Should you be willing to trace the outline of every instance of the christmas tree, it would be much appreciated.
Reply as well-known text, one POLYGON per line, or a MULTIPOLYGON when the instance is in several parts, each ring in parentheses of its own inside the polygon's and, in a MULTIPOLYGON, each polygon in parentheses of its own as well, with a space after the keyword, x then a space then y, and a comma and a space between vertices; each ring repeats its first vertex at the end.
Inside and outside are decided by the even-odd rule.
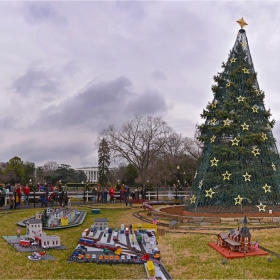
POLYGON ((198 127, 201 134, 199 138, 204 144, 201 160, 192 185, 192 194, 186 205, 187 210, 198 211, 241 212, 246 205, 246 211, 261 212, 276 209, 279 202, 280 181, 279 174, 279 156, 272 131, 275 121, 270 119, 271 115, 270 110, 266 110, 264 104, 265 93, 260 89, 250 52, 245 30, 242 28, 247 24, 243 18, 237 22, 241 25, 233 48, 230 52, 227 62, 222 64, 223 71, 214 76, 215 83, 212 87, 214 98, 212 102, 208 104, 201 115, 206 122, 198 127))

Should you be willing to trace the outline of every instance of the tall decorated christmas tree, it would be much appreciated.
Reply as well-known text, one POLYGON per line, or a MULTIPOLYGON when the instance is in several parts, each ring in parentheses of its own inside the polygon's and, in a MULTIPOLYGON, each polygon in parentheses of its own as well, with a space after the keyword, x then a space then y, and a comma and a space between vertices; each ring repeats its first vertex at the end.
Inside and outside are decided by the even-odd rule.
POLYGON ((214 76, 215 83, 212 87, 214 97, 212 102, 208 104, 201 115, 206 122, 198 127, 201 133, 200 139, 204 145, 201 160, 192 185, 192 195, 185 205, 188 210, 196 211, 243 212, 241 211, 262 212, 272 209, 277 209, 280 197, 279 156, 272 131, 275 121, 270 119, 271 115, 270 110, 266 110, 264 104, 265 95, 259 86, 250 51, 246 33, 243 27, 248 24, 242 19, 238 21, 241 27, 239 31, 233 48, 230 52, 227 62, 222 64, 223 71, 214 76))

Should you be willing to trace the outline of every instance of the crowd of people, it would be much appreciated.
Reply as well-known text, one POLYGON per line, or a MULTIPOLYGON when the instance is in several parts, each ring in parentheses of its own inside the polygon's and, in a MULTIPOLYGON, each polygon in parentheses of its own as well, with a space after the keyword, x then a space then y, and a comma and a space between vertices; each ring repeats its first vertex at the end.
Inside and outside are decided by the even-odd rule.
POLYGON ((133 199, 142 199, 146 199, 146 193, 145 188, 141 188, 141 190, 140 191, 138 187, 132 191, 130 191, 130 189, 128 185, 124 184, 123 183, 119 191, 115 186, 111 185, 109 189, 109 190, 105 187, 102 191, 102 188, 100 184, 99 184, 93 188, 92 193, 93 199, 93 203, 100 203, 98 202, 107 203, 108 201, 108 195, 109 197, 109 202, 112 203, 116 202, 116 197, 115 197, 118 192, 119 196, 119 202, 122 202, 128 204, 129 202, 130 197, 133 199))

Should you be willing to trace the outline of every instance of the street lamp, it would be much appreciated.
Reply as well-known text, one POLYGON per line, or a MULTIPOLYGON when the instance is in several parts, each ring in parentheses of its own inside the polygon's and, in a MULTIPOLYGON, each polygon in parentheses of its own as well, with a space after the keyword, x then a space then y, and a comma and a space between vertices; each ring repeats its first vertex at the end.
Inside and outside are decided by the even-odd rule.
POLYGON ((33 187, 33 184, 32 179, 30 179, 28 184, 31 191, 33 188, 33 193, 34 207, 35 209, 35 187, 33 187))

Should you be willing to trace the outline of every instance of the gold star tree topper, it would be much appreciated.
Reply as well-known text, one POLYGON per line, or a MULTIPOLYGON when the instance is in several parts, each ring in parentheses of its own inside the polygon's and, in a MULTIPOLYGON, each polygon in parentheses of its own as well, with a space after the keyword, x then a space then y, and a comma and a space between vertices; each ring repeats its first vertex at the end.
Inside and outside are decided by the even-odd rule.
POLYGON ((236 21, 241 27, 242 28, 247 25, 248 25, 243 18, 243 16, 241 19, 236 21))

